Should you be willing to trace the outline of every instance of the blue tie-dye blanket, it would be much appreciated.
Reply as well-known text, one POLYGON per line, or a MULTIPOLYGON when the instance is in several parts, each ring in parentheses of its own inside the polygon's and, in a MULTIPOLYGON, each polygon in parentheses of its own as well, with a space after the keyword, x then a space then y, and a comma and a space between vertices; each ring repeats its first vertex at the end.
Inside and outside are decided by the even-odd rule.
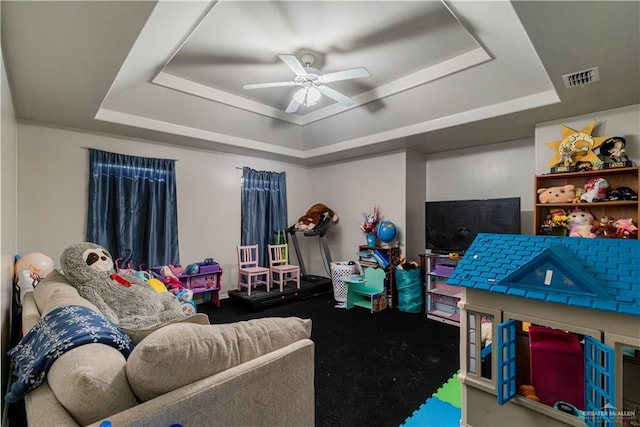
POLYGON ((27 333, 16 347, 9 351, 13 364, 13 375, 18 377, 5 397, 6 402, 16 402, 23 398, 25 394, 41 385, 45 380, 48 371, 57 358, 69 350, 82 345, 92 343, 101 343, 109 345, 119 350, 126 358, 130 354, 134 347, 132 340, 114 324, 101 314, 86 307, 75 305, 70 305, 57 308, 41 318, 37 324, 27 333))

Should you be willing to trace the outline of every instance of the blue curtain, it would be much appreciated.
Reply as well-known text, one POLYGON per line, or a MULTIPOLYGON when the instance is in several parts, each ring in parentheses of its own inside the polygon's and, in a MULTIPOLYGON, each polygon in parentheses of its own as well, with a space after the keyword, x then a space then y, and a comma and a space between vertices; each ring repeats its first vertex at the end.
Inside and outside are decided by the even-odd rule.
POLYGON ((264 171, 257 171, 244 166, 241 205, 241 245, 247 245, 258 244, 260 249, 259 264, 263 266, 268 266, 267 245, 275 242, 276 231, 287 229, 286 174, 264 171))
POLYGON ((107 152, 90 148, 90 169, 87 240, 102 245, 116 258, 121 257, 124 263, 132 259, 132 267, 145 263, 146 268, 170 264, 179 264, 179 254, 177 220, 177 206, 175 168, 175 160, 169 160, 139 157, 107 152))

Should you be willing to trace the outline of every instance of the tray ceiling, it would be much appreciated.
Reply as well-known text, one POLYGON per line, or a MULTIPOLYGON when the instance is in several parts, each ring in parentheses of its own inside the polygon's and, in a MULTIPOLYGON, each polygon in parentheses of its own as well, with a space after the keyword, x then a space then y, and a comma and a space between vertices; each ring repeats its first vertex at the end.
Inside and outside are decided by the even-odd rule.
MULTIPOLYGON (((545 43, 545 35, 572 34, 568 20, 564 30, 536 21, 538 16, 548 16, 573 10, 566 2, 534 2, 346 1, 50 2, 2 2, 2 38, 8 73, 19 118, 220 151, 259 155, 310 164, 401 148, 430 152, 481 144, 483 139, 460 142, 464 129, 492 129, 487 142, 533 136, 533 121, 519 118, 505 122, 510 116, 551 108, 549 115, 537 114, 537 118, 550 119, 564 109, 567 115, 579 114, 580 108, 557 108, 564 100, 554 72, 572 72, 598 64, 606 85, 606 67, 578 56, 572 63, 545 43), (307 52, 315 55, 314 67, 325 73, 365 66, 371 76, 327 84, 352 98, 356 104, 348 108, 325 97, 314 107, 301 107, 295 114, 284 112, 297 87, 244 90, 243 84, 293 80, 294 74, 277 56, 290 53, 300 57, 307 52), (35 105, 38 87, 51 93, 50 107, 35 105), (54 112, 65 89, 70 110, 54 112), (67 69, 78 73, 75 87, 60 75, 67 69), (33 80, 38 59, 47 79, 33 80), (523 121, 518 129, 508 130, 503 127, 523 121)), ((617 5, 603 18, 638 22, 637 4, 617 5)), ((629 39, 618 44, 618 49, 631 51, 639 45, 637 24, 629 39)), ((575 12, 589 14, 603 10, 597 2, 578 2, 594 9, 575 12)), ((638 61, 623 66, 622 75, 638 70, 638 61)), ((638 101, 637 93, 618 100, 624 106, 638 101)), ((592 108, 619 106, 605 98, 592 108)))

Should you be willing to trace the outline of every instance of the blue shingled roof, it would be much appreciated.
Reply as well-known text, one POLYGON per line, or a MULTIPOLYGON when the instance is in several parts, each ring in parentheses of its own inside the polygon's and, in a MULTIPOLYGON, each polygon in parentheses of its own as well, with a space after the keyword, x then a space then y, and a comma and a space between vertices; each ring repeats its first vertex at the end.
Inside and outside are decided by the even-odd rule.
POLYGON ((558 303, 640 316, 640 241, 633 239, 617 239, 495 234, 479 233, 447 281, 449 284, 558 303))

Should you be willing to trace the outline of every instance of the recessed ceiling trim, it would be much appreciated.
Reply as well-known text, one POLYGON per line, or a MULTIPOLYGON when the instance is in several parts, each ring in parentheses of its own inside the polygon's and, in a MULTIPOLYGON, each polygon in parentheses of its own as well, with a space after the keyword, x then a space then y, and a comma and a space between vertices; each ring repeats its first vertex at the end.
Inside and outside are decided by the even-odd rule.
POLYGON ((332 154, 338 152, 364 147, 371 144, 398 139, 417 134, 451 127, 467 123, 561 102, 555 90, 549 90, 535 94, 442 117, 435 119, 361 137, 306 151, 287 148, 262 142, 204 130, 102 108, 96 115, 96 119, 131 126, 231 145, 238 147, 273 153, 300 159, 305 159, 332 154))
POLYGON ((401 138, 426 132, 434 131, 481 120, 548 105, 561 102, 555 90, 549 90, 543 92, 515 99, 458 113, 419 123, 393 129, 375 134, 340 142, 335 144, 305 151, 305 158, 311 158, 331 154, 342 151, 363 147, 367 145, 401 138))
MULTIPOLYGON (((487 61, 491 60, 491 56, 482 48, 478 48, 457 56, 448 60, 400 78, 392 82, 383 85, 359 95, 352 97, 357 105, 362 105, 375 100, 384 98, 427 83, 483 63, 487 61)), ((332 105, 323 109, 306 114, 303 118, 303 124, 308 124, 328 117, 344 111, 345 107, 338 105, 332 105)))
POLYGON ((234 146, 282 155, 297 158, 306 158, 303 151, 265 143, 263 142, 205 130, 140 116, 102 108, 98 112, 95 118, 99 120, 156 131, 214 142, 224 143, 234 146))
POLYGON ((286 113, 282 110, 220 90, 162 71, 153 79, 152 83, 165 87, 224 104, 263 115, 300 125, 304 124, 301 116, 286 113))
POLYGON ((161 71, 151 82, 165 87, 259 114, 299 125, 304 125, 312 123, 378 99, 384 98, 410 89, 483 63, 493 59, 483 48, 479 47, 435 65, 402 77, 394 81, 382 85, 361 94, 350 97, 355 101, 355 106, 349 107, 336 103, 303 115, 289 114, 280 109, 276 108, 251 100, 178 76, 161 71))

